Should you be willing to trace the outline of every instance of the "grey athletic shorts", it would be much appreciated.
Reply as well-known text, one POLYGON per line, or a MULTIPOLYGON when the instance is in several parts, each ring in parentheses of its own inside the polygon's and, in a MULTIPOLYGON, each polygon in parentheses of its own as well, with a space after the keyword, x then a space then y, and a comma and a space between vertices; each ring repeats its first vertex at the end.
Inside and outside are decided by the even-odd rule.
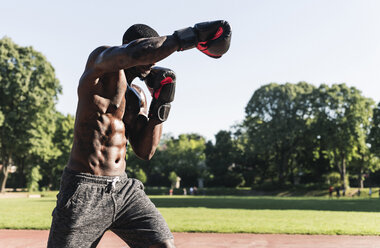
POLYGON ((153 244, 156 244, 168 239, 173 239, 173 236, 168 227, 164 219, 155 206, 149 199, 145 193, 143 185, 139 180, 128 178, 126 174, 117 177, 99 176, 75 172, 69 169, 65 168, 62 177, 59 194, 57 196, 57 204, 52 214, 53 218, 48 241, 48 248, 54 248, 63 247, 67 248, 96 247, 106 230, 111 230, 127 243, 132 248, 137 248, 148 247, 153 244))

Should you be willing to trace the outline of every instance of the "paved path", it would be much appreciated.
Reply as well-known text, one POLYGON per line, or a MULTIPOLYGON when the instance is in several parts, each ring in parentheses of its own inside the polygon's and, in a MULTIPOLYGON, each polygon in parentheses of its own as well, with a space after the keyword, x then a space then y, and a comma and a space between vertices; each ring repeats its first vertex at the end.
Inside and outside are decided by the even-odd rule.
MULTIPOLYGON (((314 235, 293 235, 249 234, 229 234, 185 233, 174 233, 176 246, 178 248, 380 248, 380 237, 374 236, 336 236, 314 235)), ((0 230, 0 248, 41 248, 46 247, 46 243, 48 235, 48 231, 20 230, 0 230)), ((117 236, 107 231, 97 248, 129 248, 117 236)))

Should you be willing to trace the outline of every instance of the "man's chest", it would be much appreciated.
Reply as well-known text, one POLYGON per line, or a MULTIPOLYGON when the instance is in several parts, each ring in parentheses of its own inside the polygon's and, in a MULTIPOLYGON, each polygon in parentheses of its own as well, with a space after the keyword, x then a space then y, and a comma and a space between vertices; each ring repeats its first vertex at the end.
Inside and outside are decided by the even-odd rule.
POLYGON ((115 114, 120 118, 122 117, 125 109, 126 100, 125 95, 127 87, 127 83, 125 79, 124 75, 120 75, 119 73, 110 73, 99 79, 92 96, 92 101, 100 113, 108 113, 115 114))

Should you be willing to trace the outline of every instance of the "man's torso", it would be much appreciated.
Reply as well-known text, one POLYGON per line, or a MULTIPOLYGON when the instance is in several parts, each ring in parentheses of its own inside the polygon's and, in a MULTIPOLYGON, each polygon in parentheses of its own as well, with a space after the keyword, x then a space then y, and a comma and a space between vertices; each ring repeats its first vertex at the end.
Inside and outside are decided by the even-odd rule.
POLYGON ((126 105, 125 94, 127 83, 124 73, 121 69, 120 71, 105 74, 100 78, 94 79, 87 77, 85 72, 80 81, 78 91, 78 102, 74 132, 74 138, 73 145, 69 161, 67 167, 73 170, 98 175, 103 175, 110 176, 123 174, 125 170, 125 157, 127 140, 125 136, 125 127, 122 121, 126 105))

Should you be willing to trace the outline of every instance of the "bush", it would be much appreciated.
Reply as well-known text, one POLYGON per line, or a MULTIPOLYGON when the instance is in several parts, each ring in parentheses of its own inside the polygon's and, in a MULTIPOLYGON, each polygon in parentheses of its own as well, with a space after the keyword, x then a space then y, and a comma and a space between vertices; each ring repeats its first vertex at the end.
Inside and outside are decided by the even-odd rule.
POLYGON ((176 173, 173 171, 169 174, 168 178, 171 183, 171 188, 173 188, 174 190, 177 181, 177 177, 178 177, 176 173))
POLYGON ((147 179, 147 176, 145 172, 140 168, 140 169, 135 172, 135 175, 136 179, 140 180, 142 183, 146 183, 147 179))
MULTIPOLYGON (((240 188, 233 188, 219 187, 217 188, 198 188, 196 195, 219 196, 223 196, 227 195, 234 196, 254 195, 253 191, 247 188, 242 189, 240 188)), ((152 187, 146 186, 145 189, 146 194, 151 195, 169 195, 169 193, 170 187, 152 187)), ((183 188, 178 188, 180 189, 173 189, 173 195, 183 195, 183 188)), ((187 188, 187 192, 189 196, 189 188, 187 188)))
MULTIPOLYGON (((326 183, 331 186, 335 187, 339 187, 343 186, 343 183, 341 179, 340 173, 336 172, 331 172, 325 176, 326 178, 326 183)), ((350 184, 349 181, 349 176, 347 172, 346 174, 345 181, 347 188, 348 188, 350 184)))
POLYGON ((27 175, 26 179, 27 181, 27 187, 29 192, 37 191, 39 190, 39 186, 38 182, 42 179, 42 175, 40 173, 40 166, 37 165, 31 169, 27 175))
POLYGON ((245 185, 245 180, 242 174, 229 171, 227 173, 223 175, 215 176, 211 177, 209 181, 206 182, 206 186, 209 187, 224 187, 233 188, 240 187, 244 185, 245 185))

